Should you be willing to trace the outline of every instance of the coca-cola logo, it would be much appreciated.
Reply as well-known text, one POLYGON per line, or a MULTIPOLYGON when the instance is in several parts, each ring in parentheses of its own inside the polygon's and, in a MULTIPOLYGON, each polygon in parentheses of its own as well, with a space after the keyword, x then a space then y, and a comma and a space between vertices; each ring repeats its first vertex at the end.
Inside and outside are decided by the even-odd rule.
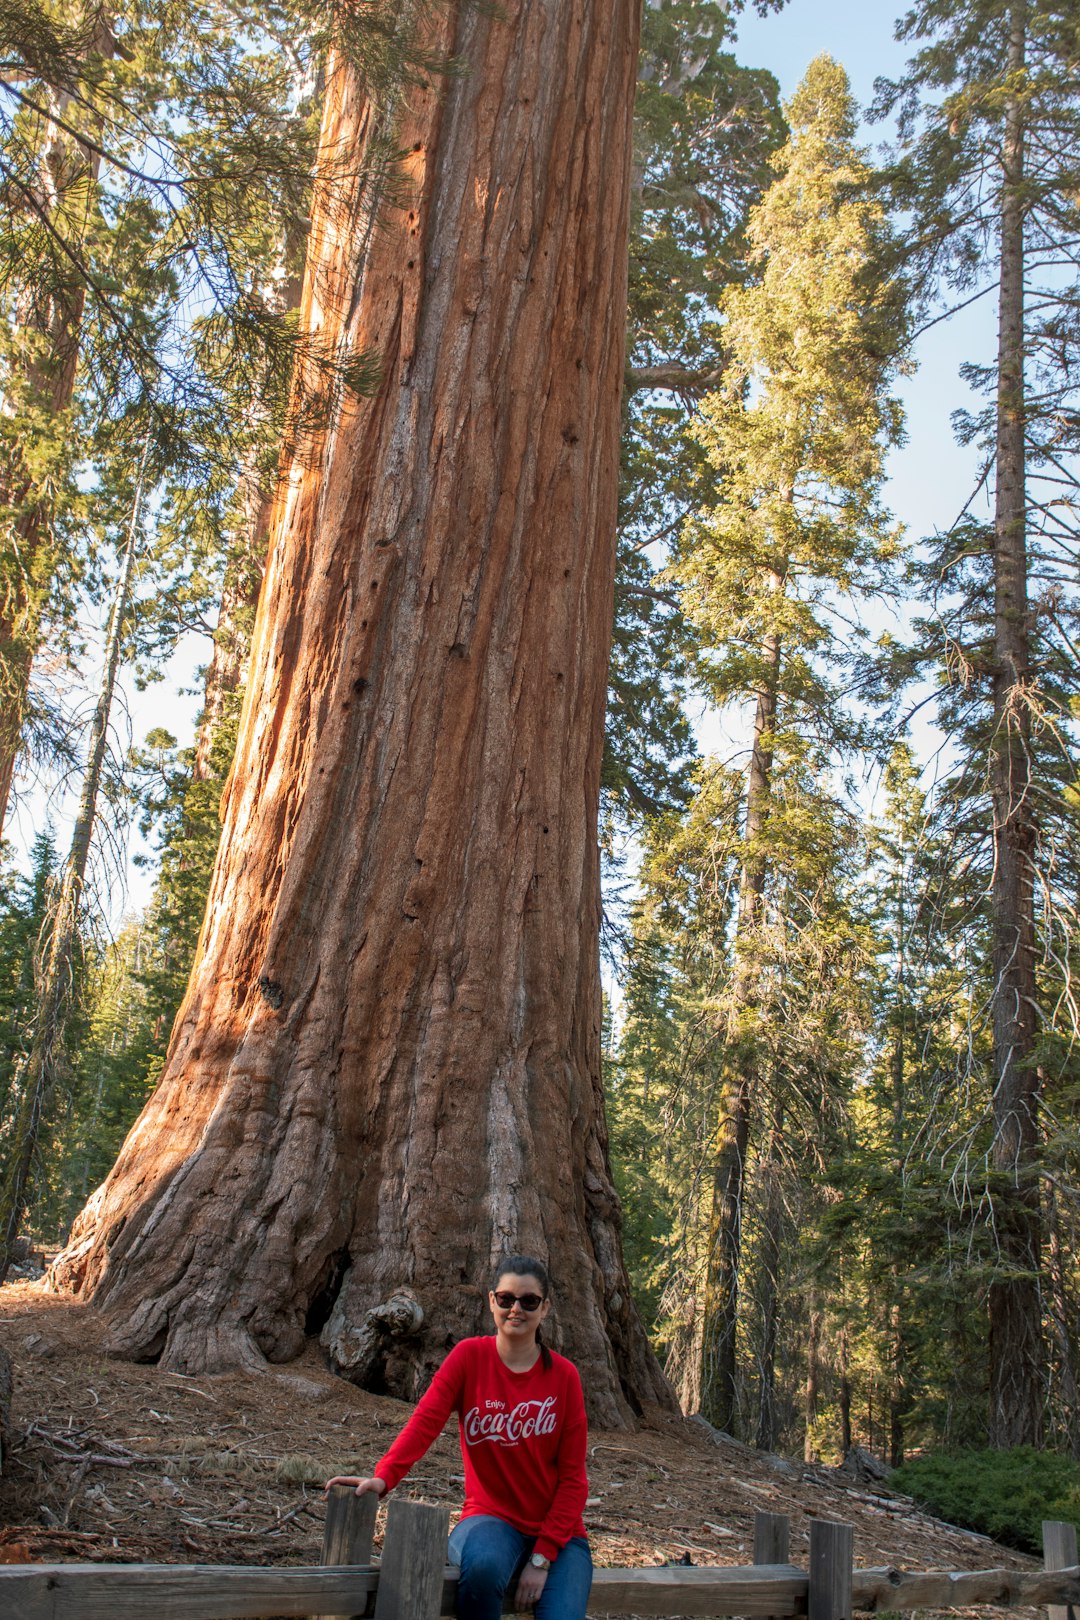
POLYGON ((542 1400, 536 1399, 523 1401, 510 1410, 494 1409, 494 1403, 488 1403, 489 1410, 481 1411, 477 1405, 468 1410, 464 1419, 465 1436, 469 1445, 489 1441, 510 1446, 536 1436, 549 1435, 555 1431, 557 1424, 557 1399, 549 1396, 542 1400))

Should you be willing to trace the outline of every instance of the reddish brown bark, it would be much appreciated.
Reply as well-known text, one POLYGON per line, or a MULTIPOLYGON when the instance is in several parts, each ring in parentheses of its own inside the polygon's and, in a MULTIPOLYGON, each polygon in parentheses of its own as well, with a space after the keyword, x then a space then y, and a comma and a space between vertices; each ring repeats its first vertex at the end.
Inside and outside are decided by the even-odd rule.
MULTIPOLYGON (((358 289, 349 221, 325 210, 315 225, 302 314, 307 330, 383 356, 378 396, 342 406, 313 452, 310 441, 287 469, 275 521, 223 837, 196 966, 162 1082, 56 1268, 108 1311, 119 1349, 187 1369, 287 1359, 302 1347, 308 1309, 332 1310, 323 1335, 337 1366, 411 1398, 452 1339, 482 1327, 487 1266, 508 1243, 542 1251, 556 1276, 558 1339, 579 1365, 595 1418, 617 1424, 643 1399, 670 1399, 629 1298, 606 1150, 600 1084, 597 803, 612 594, 631 110, 638 16, 634 0, 525 0, 499 9, 448 11, 441 40, 466 66, 442 87, 411 88, 400 129, 416 191, 410 205, 375 234, 358 289)), ((332 74, 323 131, 326 151, 355 150, 366 111, 348 70, 332 74)))

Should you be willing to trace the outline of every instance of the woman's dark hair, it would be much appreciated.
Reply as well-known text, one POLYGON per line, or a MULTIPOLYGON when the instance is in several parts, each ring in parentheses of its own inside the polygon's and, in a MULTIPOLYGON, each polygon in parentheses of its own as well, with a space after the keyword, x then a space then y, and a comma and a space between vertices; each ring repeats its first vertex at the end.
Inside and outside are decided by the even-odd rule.
MULTIPOLYGON (((534 1276, 540 1284, 543 1298, 549 1298, 551 1291, 551 1280, 547 1268, 537 1257, 523 1254, 514 1254, 503 1257, 493 1275, 491 1286, 493 1291, 497 1289, 499 1281, 504 1275, 534 1276)), ((551 1351, 543 1342, 539 1325, 536 1331, 536 1342, 539 1348, 544 1370, 550 1372, 552 1365, 551 1351)))

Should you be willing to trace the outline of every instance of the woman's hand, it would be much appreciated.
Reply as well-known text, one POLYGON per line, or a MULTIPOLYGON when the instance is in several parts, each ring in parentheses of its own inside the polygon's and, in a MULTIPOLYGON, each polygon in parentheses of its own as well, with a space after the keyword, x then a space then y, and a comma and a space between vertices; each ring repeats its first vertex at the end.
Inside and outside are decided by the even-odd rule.
POLYGON ((515 1608, 519 1611, 534 1608, 544 1588, 548 1575, 548 1570, 526 1563, 520 1575, 515 1598, 515 1608))
POLYGON ((387 1487, 385 1482, 381 1477, 335 1476, 326 1482, 324 1489, 324 1496, 335 1485, 353 1486, 357 1495, 373 1492, 380 1498, 386 1493, 387 1487))

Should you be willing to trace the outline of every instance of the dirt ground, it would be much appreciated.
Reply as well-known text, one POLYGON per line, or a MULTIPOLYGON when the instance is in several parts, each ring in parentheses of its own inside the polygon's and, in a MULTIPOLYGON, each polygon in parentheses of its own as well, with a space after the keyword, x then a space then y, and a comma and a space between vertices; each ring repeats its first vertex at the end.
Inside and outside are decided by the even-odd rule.
MULTIPOLYGON (((0 1289, 0 1343, 11 1355, 16 1379, 10 1428, 0 1483, 0 1562, 70 1560, 303 1564, 319 1561, 324 1519, 321 1484, 330 1474, 368 1472, 409 1413, 406 1404, 363 1392, 328 1372, 316 1343, 288 1367, 263 1373, 191 1378, 106 1358, 102 1326, 93 1309, 46 1293, 41 1283, 11 1282, 0 1289)), ((593 1432, 590 1437, 590 1493, 585 1519, 598 1565, 654 1565, 687 1558, 698 1565, 751 1562, 755 1510, 791 1514, 791 1561, 805 1566, 811 1517, 852 1522, 857 1566, 892 1565, 907 1569, 1033 1567, 1033 1561, 926 1515, 905 1498, 853 1482, 832 1470, 806 1466, 713 1438, 699 1423, 656 1412, 635 1432, 593 1432)), ((459 1509, 463 1476, 455 1431, 445 1432, 402 1489, 417 1497, 459 1509)))

